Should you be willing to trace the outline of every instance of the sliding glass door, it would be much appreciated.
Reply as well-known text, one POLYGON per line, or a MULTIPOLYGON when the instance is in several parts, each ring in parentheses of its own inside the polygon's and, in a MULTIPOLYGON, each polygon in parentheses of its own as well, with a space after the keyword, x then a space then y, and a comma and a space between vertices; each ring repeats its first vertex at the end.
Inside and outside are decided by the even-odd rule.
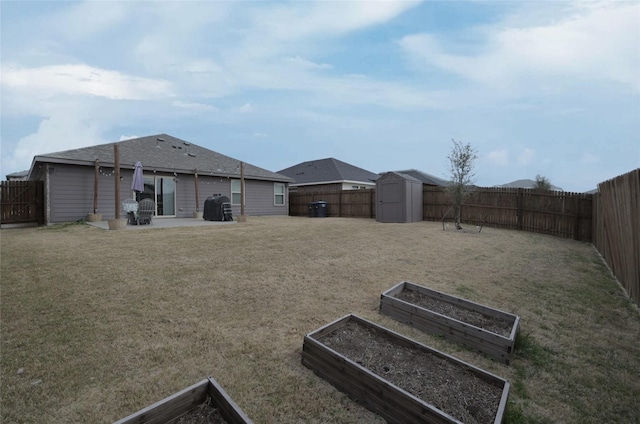
POLYGON ((176 183, 174 177, 146 176, 145 174, 144 179, 144 192, 138 194, 138 201, 145 198, 150 198, 156 202, 156 216, 175 216, 176 212, 176 183))

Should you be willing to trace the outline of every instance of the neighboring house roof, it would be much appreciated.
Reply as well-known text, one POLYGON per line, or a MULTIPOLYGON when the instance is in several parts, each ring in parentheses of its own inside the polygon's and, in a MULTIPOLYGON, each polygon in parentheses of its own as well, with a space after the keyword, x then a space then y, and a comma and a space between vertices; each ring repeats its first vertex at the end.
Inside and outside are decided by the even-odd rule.
MULTIPOLYGON (((32 164, 31 173, 36 162, 82 165, 93 166, 97 158, 101 166, 114 166, 114 145, 119 144, 120 167, 133 167, 137 160, 141 162, 145 171, 152 170, 160 172, 169 172, 187 174, 193 174, 197 171, 200 174, 231 176, 240 176, 240 165, 241 161, 166 134, 154 135, 105 144, 58 152, 35 156, 32 164)), ((249 164, 244 163, 244 178, 290 182, 289 177, 249 164)))
POLYGON ((282 170, 278 171, 279 174, 285 175, 296 181, 290 185, 296 186, 303 185, 323 184, 339 182, 355 182, 371 184, 380 177, 378 174, 366 170, 341 161, 333 158, 328 158, 304 162, 282 170))
POLYGON ((392 171, 397 173, 402 174, 408 175, 423 182, 423 184, 438 186, 445 186, 450 185, 450 182, 427 173, 414 169, 410 169, 408 170, 392 171))
MULTIPOLYGON (((515 188, 520 188, 531 189, 535 188, 536 182, 535 180, 527 179, 520 179, 506 184, 494 186, 496 187, 515 188)), ((562 188, 552 185, 551 186, 551 190, 558 191, 563 191, 562 188)))
POLYGON ((6 180, 9 181, 15 181, 26 180, 28 176, 29 172, 29 170, 25 170, 6 175, 6 180))

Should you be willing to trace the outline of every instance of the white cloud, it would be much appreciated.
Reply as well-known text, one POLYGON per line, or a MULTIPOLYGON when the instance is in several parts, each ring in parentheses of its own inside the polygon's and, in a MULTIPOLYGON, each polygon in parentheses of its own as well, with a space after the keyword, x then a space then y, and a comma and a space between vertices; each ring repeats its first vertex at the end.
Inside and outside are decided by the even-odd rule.
POLYGON ((527 148, 526 147, 518 157, 518 164, 523 165, 527 165, 531 163, 535 157, 535 153, 536 153, 534 149, 527 148))
POLYGON ((310 37, 339 35, 389 21, 420 3, 415 1, 389 2, 364 2, 356 1, 335 3, 331 2, 321 2, 309 3, 305 2, 289 3, 286 8, 278 5, 267 10, 259 10, 254 19, 263 25, 269 35, 280 40, 292 40, 310 37))
POLYGON ((212 105, 201 103, 195 102, 175 101, 171 104, 174 106, 183 109, 185 109, 196 112, 217 112, 218 108, 212 105))
POLYGON ((56 65, 34 68, 24 68, 13 65, 2 66, 2 86, 36 98, 49 98, 59 95, 90 95, 103 97, 111 99, 129 99, 133 100, 154 99, 172 96, 171 84, 167 81, 150 79, 126 75, 120 72, 101 69, 82 64, 71 64, 67 65, 56 65))
POLYGON ((327 64, 323 63, 319 64, 305 59, 299 56, 295 56, 291 57, 284 58, 284 62, 289 65, 297 67, 304 69, 318 70, 325 69, 331 69, 332 65, 327 64))
POLYGON ((494 164, 504 166, 508 165, 509 161, 508 156, 508 151, 505 149, 499 149, 501 150, 496 150, 489 153, 487 156, 490 162, 494 164))
POLYGON ((246 103, 241 106, 235 109, 238 112, 242 114, 244 114, 251 113, 253 110, 253 106, 250 104, 252 103, 246 103))
POLYGON ((94 145, 108 143, 100 135, 103 129, 100 125, 94 122, 81 121, 61 111, 61 113, 43 120, 38 127, 37 131, 19 140, 13 152, 7 154, 3 151, 2 163, 3 169, 29 169, 35 156, 50 153, 94 145))
POLYGON ((128 140, 139 138, 139 136, 137 135, 121 135, 119 139, 119 141, 123 141, 128 140))
POLYGON ((640 50, 638 46, 640 31, 638 24, 640 4, 633 2, 607 2, 603 3, 588 3, 569 10, 571 14, 546 25, 523 27, 485 27, 476 30, 476 37, 481 39, 480 45, 469 46, 477 53, 465 55, 449 53, 448 46, 432 35, 424 33, 405 36, 398 42, 402 49, 420 66, 436 67, 468 79, 501 87, 506 90, 521 89, 539 90, 555 78, 569 78, 587 81, 597 80, 614 81, 640 92, 640 50))

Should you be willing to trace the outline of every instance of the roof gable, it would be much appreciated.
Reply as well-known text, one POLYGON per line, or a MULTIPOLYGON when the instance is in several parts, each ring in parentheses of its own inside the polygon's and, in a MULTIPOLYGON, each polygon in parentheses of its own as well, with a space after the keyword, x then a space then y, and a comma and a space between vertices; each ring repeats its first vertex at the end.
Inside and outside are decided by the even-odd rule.
POLYGON ((369 183, 374 182, 380 175, 341 161, 333 158, 322 159, 304 162, 282 170, 278 171, 279 174, 285 175, 293 179, 297 185, 302 184, 323 183, 343 181, 369 183))
POLYGON ((409 175, 410 176, 421 181, 425 184, 437 186, 446 186, 450 185, 450 182, 427 173, 414 169, 405 170, 395 171, 396 173, 409 175))
MULTIPOLYGON (((241 161, 166 134, 159 134, 111 143, 52 153, 36 156, 33 163, 39 162, 62 163, 93 166, 97 158, 102 166, 114 166, 114 145, 119 144, 120 164, 122 168, 133 167, 137 160, 141 162, 145 170, 153 170, 159 172, 190 173, 208 174, 212 175, 239 176, 241 161)), ((265 179, 276 181, 291 181, 288 177, 267 170, 244 162, 244 173, 246 178, 265 179)))

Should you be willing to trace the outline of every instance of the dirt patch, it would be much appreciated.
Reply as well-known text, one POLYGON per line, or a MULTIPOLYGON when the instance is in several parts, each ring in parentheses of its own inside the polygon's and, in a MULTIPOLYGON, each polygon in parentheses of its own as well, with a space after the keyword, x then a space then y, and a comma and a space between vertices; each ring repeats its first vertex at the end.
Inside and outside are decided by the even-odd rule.
POLYGON ((475 326, 506 337, 510 337, 513 326, 512 322, 489 316, 481 313, 457 306, 457 305, 428 296, 413 290, 404 289, 394 297, 435 312, 475 326))
POLYGON ((212 401, 209 397, 204 403, 192 409, 188 412, 172 421, 171 424, 226 424, 227 422, 221 415, 218 409, 212 403, 212 401))
POLYGON ((493 423, 498 410, 502 393, 502 389, 489 384, 457 364, 415 348, 399 346, 382 334, 350 320, 343 326, 322 339, 322 343, 361 365, 379 376, 461 421, 469 424, 478 423, 493 423))

